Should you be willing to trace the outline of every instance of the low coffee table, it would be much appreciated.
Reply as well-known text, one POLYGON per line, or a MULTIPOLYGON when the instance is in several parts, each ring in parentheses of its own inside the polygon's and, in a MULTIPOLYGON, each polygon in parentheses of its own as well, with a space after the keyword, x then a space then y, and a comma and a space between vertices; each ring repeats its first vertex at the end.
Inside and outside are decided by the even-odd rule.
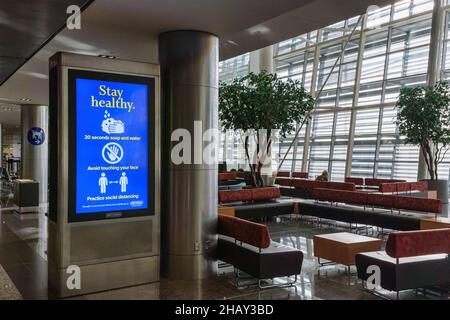
POLYGON ((446 228, 450 228, 450 218, 438 217, 436 218, 425 218, 421 219, 421 230, 437 229, 446 228))
POLYGON ((357 253, 376 251, 381 251, 381 240, 346 232, 338 233, 315 235, 313 239, 314 247, 314 254, 318 259, 319 264, 323 265, 320 261, 321 258, 333 262, 347 266, 349 271, 351 265, 355 265, 355 257, 357 253))

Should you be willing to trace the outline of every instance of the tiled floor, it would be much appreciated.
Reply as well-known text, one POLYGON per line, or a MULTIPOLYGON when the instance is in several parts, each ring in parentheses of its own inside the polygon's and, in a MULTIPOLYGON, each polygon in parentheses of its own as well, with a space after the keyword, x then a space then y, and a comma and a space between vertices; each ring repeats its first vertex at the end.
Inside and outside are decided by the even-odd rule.
MULTIPOLYGON (((305 256, 301 274, 296 285, 291 287, 264 290, 260 291, 253 287, 238 290, 234 285, 234 276, 231 268, 220 270, 225 272, 215 278, 201 281, 172 281, 163 279, 158 283, 132 287, 76 297, 76 299, 300 299, 379 299, 378 297, 363 290, 360 283, 355 275, 356 268, 352 268, 352 275, 348 275, 344 266, 335 265, 319 268, 313 254, 313 247, 312 238, 314 234, 335 232, 337 229, 319 228, 313 224, 297 220, 269 221, 271 233, 273 240, 301 249, 305 256)), ((46 233, 46 219, 43 208, 39 214, 18 215, 7 208, 2 208, 0 212, 0 263, 24 299, 52 299, 47 290, 46 233)), ((447 297, 424 296, 413 291, 408 291, 401 294, 401 298, 412 299, 447 299, 447 297)))

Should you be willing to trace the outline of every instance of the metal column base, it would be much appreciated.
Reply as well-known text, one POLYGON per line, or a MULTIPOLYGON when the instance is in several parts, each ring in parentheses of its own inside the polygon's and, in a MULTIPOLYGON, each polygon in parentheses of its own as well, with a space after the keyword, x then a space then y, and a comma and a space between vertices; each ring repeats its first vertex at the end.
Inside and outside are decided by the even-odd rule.
POLYGON ((171 254, 162 256, 163 271, 162 276, 172 280, 197 280, 206 278, 217 275, 217 262, 209 258, 205 255, 169 255, 171 254))
POLYGON ((66 273, 66 269, 56 269, 50 262, 48 266, 48 284, 50 291, 54 293, 57 298, 62 298, 81 295, 98 292, 126 287, 155 282, 159 281, 159 256, 155 256, 124 260, 89 265, 80 266, 81 276, 81 288, 69 290, 67 286, 67 280, 70 275, 66 273))
POLYGON ((29 207, 25 207, 13 206, 13 211, 14 211, 20 214, 29 213, 38 213, 40 208, 39 206, 29 207))

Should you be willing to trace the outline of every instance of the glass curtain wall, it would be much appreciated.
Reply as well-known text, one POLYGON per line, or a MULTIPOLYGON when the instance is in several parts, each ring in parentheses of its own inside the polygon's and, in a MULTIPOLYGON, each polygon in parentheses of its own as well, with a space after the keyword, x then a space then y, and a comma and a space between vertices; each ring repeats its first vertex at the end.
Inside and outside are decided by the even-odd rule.
MULTIPOLYGON (((322 90, 312 117, 310 131, 303 127, 280 170, 301 171, 302 167, 306 168, 312 179, 324 170, 328 170, 332 180, 344 180, 348 142, 352 135, 350 131, 354 130, 353 147, 350 151, 351 159, 350 176, 417 180, 419 147, 404 144, 404 137, 400 136, 395 125, 395 113, 394 105, 401 88, 425 84, 430 43, 432 0, 405 0, 368 13, 363 29, 359 25, 349 41, 349 36, 360 18, 353 17, 316 31, 310 32, 274 45, 274 70, 280 77, 300 80, 313 95, 322 90), (353 113, 355 120, 354 126, 350 125, 353 113), (309 142, 309 148, 305 150, 305 141, 309 142), (342 53, 342 57, 335 66, 336 60, 342 53), (331 70, 331 77, 325 82, 331 70)), ((224 82, 248 72, 248 54, 240 57, 221 62, 220 77, 224 82)), ((450 13, 446 13, 445 25, 446 29, 443 47, 442 77, 450 79, 450 13)), ((283 157, 295 136, 291 135, 276 145, 279 156, 283 157)), ((450 153, 439 170, 441 177, 448 178, 450 166, 450 153)))

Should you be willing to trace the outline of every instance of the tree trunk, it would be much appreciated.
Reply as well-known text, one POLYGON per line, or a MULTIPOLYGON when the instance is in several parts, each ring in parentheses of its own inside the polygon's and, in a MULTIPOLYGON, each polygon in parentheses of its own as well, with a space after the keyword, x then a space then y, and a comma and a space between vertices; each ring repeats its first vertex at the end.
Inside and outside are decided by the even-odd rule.
MULTIPOLYGON (((257 187, 258 187, 259 181, 257 171, 256 164, 253 164, 250 158, 248 147, 249 148, 248 142, 250 136, 246 136, 245 139, 244 146, 247 160, 249 164, 251 174, 252 178, 252 186, 257 187)), ((259 174, 260 176, 260 171, 259 174)))
POLYGON ((429 142, 427 139, 424 139, 421 144, 421 148, 427 167, 427 169, 430 175, 430 180, 435 180, 435 174, 433 156, 429 142))

